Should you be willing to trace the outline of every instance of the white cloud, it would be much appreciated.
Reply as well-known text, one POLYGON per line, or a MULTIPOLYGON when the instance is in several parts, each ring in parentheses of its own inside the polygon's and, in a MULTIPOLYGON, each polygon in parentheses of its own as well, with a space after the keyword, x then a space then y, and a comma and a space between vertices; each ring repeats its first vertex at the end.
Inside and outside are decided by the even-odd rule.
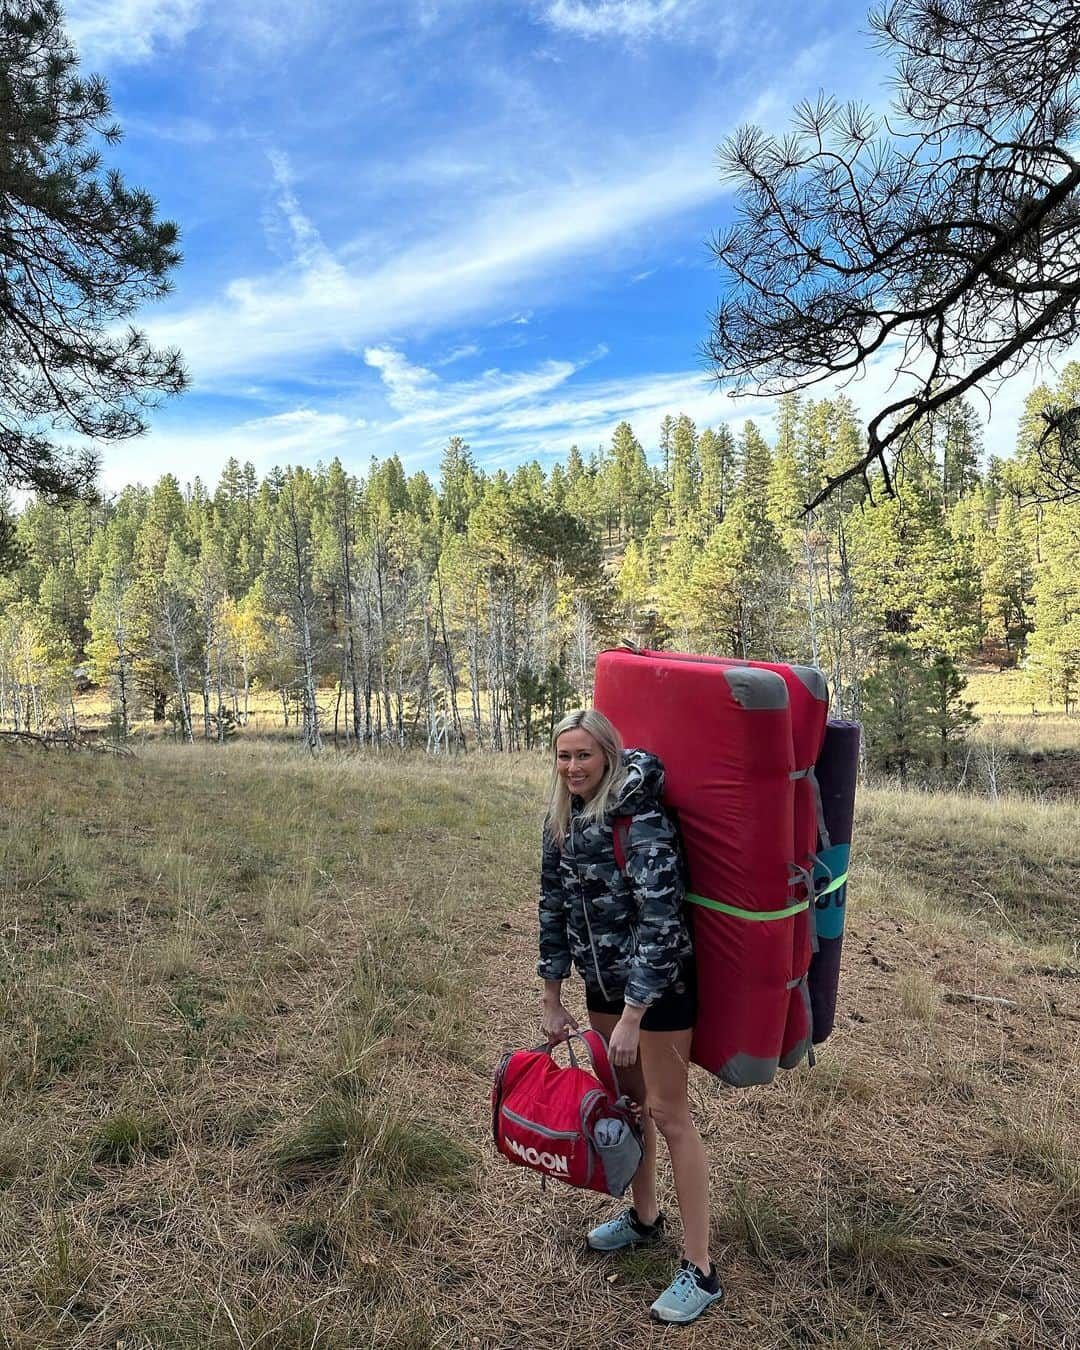
POLYGON ((273 467, 300 462, 310 463, 351 454, 356 463, 362 461, 357 448, 367 423, 361 416, 299 408, 230 425, 202 426, 183 431, 154 429, 139 441, 119 443, 104 449, 102 480, 107 491, 117 491, 130 482, 150 483, 170 471, 183 482, 198 476, 213 486, 229 457, 252 462, 262 474, 273 467))
POLYGON ((76 44, 85 63, 90 65, 98 61, 134 64, 150 59, 160 47, 178 43, 200 23, 204 0, 66 0, 65 9, 67 31, 76 44))
MULTIPOLYGON (((392 416, 378 415, 368 394, 354 392, 348 404, 340 398, 331 412, 309 407, 290 408, 267 416, 189 431, 153 431, 141 441, 106 449, 104 482, 113 491, 132 481, 151 481, 168 470, 214 483, 228 457, 252 461, 261 472, 285 463, 326 461, 338 455, 354 472, 365 473, 370 456, 400 455, 408 471, 436 467, 440 450, 452 434, 463 436, 486 467, 511 466, 531 458, 561 459, 575 442, 586 453, 609 442, 619 420, 628 420, 648 453, 657 450, 661 420, 668 414, 687 413, 701 429, 726 422, 737 436, 745 420, 752 418, 767 437, 774 433, 775 399, 753 396, 730 400, 702 369, 647 373, 627 378, 606 378, 591 371, 606 355, 602 350, 581 361, 548 361, 522 371, 489 370, 469 379, 446 380, 394 347, 383 345, 366 349, 365 362, 378 373, 392 416)), ((1052 381, 1052 371, 1032 372, 1008 380, 993 397, 993 416, 985 437, 988 453, 1011 454, 1023 400, 1039 376, 1052 381)), ((898 394, 893 384, 895 352, 884 352, 861 379, 843 388, 864 420, 898 394)), ((807 392, 814 399, 836 395, 840 388, 823 385, 807 392)), ((1080 343, 1055 366, 1080 357, 1080 343)), ((975 399, 981 417, 986 405, 975 399)))
POLYGON ((632 40, 657 36, 667 36, 687 26, 699 7, 695 0, 552 0, 545 6, 544 19, 552 27, 587 38, 616 37, 632 40))
POLYGON ((373 346, 364 350, 364 359, 367 364, 378 371, 387 392, 387 398, 392 407, 399 410, 412 410, 419 404, 429 403, 435 396, 436 377, 431 371, 412 363, 400 352, 388 346, 373 346))
POLYGON ((387 334, 437 330, 442 325, 510 309, 518 323, 528 323, 528 311, 518 307, 523 299, 548 300, 559 271, 568 261, 602 252, 615 264, 639 228, 722 195, 707 144, 687 145, 658 161, 588 182, 544 183, 491 200, 483 214, 467 216, 456 233, 437 227, 405 248, 391 232, 379 246, 383 254, 366 263, 342 249, 331 255, 301 208, 283 162, 273 167, 280 204, 292 233, 296 263, 274 274, 233 279, 216 302, 168 317, 149 316, 148 328, 155 342, 181 347, 197 385, 213 386, 241 375, 264 377, 284 367, 295 375, 299 364, 330 352, 350 351, 384 342, 387 334))
POLYGON ((382 424, 379 429, 382 435, 390 438, 410 428, 430 428, 438 438, 485 426, 511 424, 516 410, 528 409, 561 386, 586 364, 566 361, 547 361, 534 370, 508 373, 493 368, 474 379, 440 384, 431 372, 410 365, 401 358, 410 371, 406 382, 401 380, 397 368, 388 375, 384 365, 381 372, 388 389, 388 401, 401 415, 394 421, 382 424))
MULTIPOLYGON (((609 439, 618 421, 628 417, 647 449, 655 446, 664 414, 685 411, 703 426, 721 421, 732 409, 698 371, 653 374, 627 380, 584 379, 583 371, 606 354, 602 349, 582 361, 545 361, 534 369, 512 372, 492 368, 473 378, 447 381, 390 346, 367 348, 365 361, 378 373, 394 417, 378 419, 362 399, 329 413, 307 407, 290 409, 229 426, 203 427, 193 431, 153 430, 142 441, 107 448, 103 476, 106 487, 113 491, 132 481, 152 481, 169 470, 189 479, 197 474, 212 485, 228 457, 252 461, 262 473, 274 465, 340 458, 355 471, 365 473, 370 455, 384 458, 398 452, 409 471, 437 464, 439 452, 451 435, 462 435, 487 465, 512 464, 534 456, 561 457, 576 440, 586 452, 609 439)), ((739 408, 738 419, 751 415, 751 408, 739 408)), ((768 406, 754 405, 768 420, 768 406)))
POLYGON ((289 230, 294 261, 302 268, 331 280, 344 278, 344 272, 325 245, 317 228, 302 208, 296 193, 291 162, 287 154, 272 149, 268 154, 275 185, 278 189, 277 205, 289 230))
POLYGON ((478 354, 481 349, 474 343, 467 343, 453 349, 444 356, 440 358, 437 364, 442 367, 478 354))

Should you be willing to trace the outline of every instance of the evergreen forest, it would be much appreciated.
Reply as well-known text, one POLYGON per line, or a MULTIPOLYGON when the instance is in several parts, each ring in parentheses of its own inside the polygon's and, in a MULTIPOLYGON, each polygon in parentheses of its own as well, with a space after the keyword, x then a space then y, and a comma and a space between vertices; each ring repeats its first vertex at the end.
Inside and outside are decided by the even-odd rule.
POLYGON ((848 481, 809 514, 803 504, 864 452, 864 431, 847 398, 784 397, 771 445, 754 422, 700 429, 685 415, 665 417, 657 447, 645 448, 624 420, 608 445, 585 455, 576 447, 546 470, 537 460, 488 473, 457 436, 442 451, 437 481, 391 457, 357 477, 340 464, 273 469, 260 479, 252 465, 228 461, 216 486, 171 475, 92 501, 5 503, 16 565, 0 581, 0 727, 25 734, 78 730, 83 691, 97 690, 99 718, 119 741, 155 723, 182 741, 227 739, 252 722, 254 710, 315 749, 327 743, 514 750, 541 743, 563 711, 588 699, 595 651, 620 639, 740 658, 813 662, 829 675, 834 714, 865 720, 872 756, 890 772, 947 770, 973 716, 961 670, 972 662, 1024 669, 1032 697, 1073 712, 1080 697, 1080 500, 1059 489, 1042 438, 1041 407, 1080 394, 1080 365, 1072 363, 1056 388, 1040 387, 1029 397, 1014 456, 985 460, 979 416, 963 399, 920 423, 906 445, 892 496, 874 474, 848 481))

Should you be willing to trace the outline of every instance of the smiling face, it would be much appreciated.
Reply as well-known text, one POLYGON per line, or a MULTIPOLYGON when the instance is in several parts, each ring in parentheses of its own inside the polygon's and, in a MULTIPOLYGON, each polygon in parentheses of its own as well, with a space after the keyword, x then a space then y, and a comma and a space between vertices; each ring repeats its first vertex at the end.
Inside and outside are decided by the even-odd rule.
POLYGON ((593 736, 580 728, 564 732, 559 736, 556 745, 556 769, 571 793, 588 801, 596 792, 605 774, 606 766, 603 750, 593 736))

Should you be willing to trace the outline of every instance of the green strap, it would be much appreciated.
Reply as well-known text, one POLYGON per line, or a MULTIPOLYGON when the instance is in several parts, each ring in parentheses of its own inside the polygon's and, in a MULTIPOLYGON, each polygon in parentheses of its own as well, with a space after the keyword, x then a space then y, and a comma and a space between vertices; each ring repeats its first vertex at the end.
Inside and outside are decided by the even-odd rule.
POLYGON ((848 871, 846 870, 842 873, 833 879, 829 885, 817 893, 819 899, 836 891, 845 884, 848 878, 848 871))
POLYGON ((782 909, 766 911, 752 911, 733 906, 692 893, 687 892, 685 898, 689 902, 742 919, 753 921, 766 921, 786 918, 807 909, 809 904, 807 899, 782 909))

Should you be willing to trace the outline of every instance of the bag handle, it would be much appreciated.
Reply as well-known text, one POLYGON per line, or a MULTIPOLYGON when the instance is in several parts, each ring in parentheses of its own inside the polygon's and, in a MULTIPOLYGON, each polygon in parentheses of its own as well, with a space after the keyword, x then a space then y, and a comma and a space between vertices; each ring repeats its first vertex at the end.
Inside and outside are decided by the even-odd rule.
POLYGON ((613 1100, 619 1099, 621 1093, 616 1072, 609 1058, 608 1042, 602 1034, 594 1029, 590 1028, 583 1032, 579 1030, 570 1031, 563 1041, 535 1046, 534 1052, 543 1051, 550 1056, 558 1044, 567 1044, 571 1067, 578 1067, 578 1062, 574 1052, 572 1042, 575 1038, 584 1044, 592 1072, 613 1100))

